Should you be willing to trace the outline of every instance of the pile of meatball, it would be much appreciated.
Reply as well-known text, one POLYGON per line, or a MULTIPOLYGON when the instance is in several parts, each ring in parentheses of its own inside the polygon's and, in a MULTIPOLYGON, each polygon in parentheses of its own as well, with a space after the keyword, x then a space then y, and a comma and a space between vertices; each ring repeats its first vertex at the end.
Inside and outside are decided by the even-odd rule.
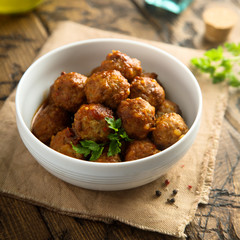
POLYGON ((39 140, 60 153, 76 158, 84 160, 89 160, 82 155, 76 152, 72 146, 78 144, 83 140, 91 140, 97 143, 103 143, 108 144, 108 135, 113 131, 109 126, 105 118, 121 119, 123 127, 131 140, 127 143, 123 142, 121 152, 113 156, 108 156, 106 146, 101 156, 95 162, 117 162, 130 161, 146 157, 157 153, 167 148, 175 143, 186 134, 188 128, 181 114, 179 106, 175 103, 167 99, 165 89, 161 85, 157 79, 157 74, 144 72, 138 59, 130 57, 124 53, 114 50, 111 53, 107 54, 106 59, 101 62, 101 65, 93 70, 90 76, 86 76, 76 72, 72 72, 68 73, 62 72, 52 85, 47 99, 40 107, 33 119, 32 126, 32 132, 39 140))

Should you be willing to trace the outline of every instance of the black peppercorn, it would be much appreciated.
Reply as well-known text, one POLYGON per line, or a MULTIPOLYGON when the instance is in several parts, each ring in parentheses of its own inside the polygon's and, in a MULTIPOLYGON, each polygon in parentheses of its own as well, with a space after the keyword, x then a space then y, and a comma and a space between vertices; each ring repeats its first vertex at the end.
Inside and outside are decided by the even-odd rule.
POLYGON ((175 188, 172 193, 174 195, 176 195, 178 192, 177 188, 176 190, 175 188))
POLYGON ((157 190, 156 191, 155 193, 157 197, 160 197, 161 195, 161 191, 157 190))
POLYGON ((167 202, 171 204, 175 203, 175 198, 170 198, 172 199, 167 199, 167 202))

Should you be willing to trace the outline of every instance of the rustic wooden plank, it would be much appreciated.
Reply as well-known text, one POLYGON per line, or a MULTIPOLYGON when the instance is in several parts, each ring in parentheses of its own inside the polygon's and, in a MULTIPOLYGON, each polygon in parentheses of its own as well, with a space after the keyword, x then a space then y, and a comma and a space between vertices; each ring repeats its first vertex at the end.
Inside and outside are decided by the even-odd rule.
POLYGON ((93 0, 90 1, 86 0, 79 1, 77 0, 67 1, 63 0, 48 0, 37 9, 37 13, 41 19, 45 26, 47 26, 50 32, 54 29, 58 21, 63 20, 69 20, 73 21, 92 27, 94 27, 105 30, 113 31, 142 38, 154 40, 160 40, 160 36, 156 30, 139 12, 135 5, 129 0, 116 1, 108 0, 103 1, 93 0))
MULTIPOLYGON (((219 0, 213 0, 210 2, 203 0, 194 0, 181 14, 177 15, 171 13, 155 7, 145 4, 143 0, 132 0, 146 18, 151 22, 153 26, 157 26, 157 30, 161 40, 176 45, 193 48, 202 49, 208 49, 216 46, 220 43, 213 43, 206 41, 204 37, 205 29, 205 25, 202 18, 202 14, 204 10, 208 7, 213 4, 219 4, 219 0)), ((222 0, 220 4, 232 8, 236 13, 240 15, 239 1, 222 0)), ((240 41, 240 37, 239 32, 240 23, 238 22, 231 33, 227 40, 236 42, 240 41)))
POLYGON ((236 131, 240 132, 240 120, 239 122, 240 116, 240 89, 231 89, 230 94, 229 102, 228 107, 226 111, 226 117, 227 119, 235 129, 236 131))
POLYGON ((51 211, 47 210, 44 208, 40 208, 40 212, 45 221, 46 224, 51 232, 53 239, 83 239, 91 240, 104 239, 105 233, 106 232, 104 223, 92 221, 84 220, 77 218, 71 217, 51 211))
POLYGON ((44 43, 48 36, 46 31, 41 24, 38 19, 34 14, 31 13, 23 15, 5 16, 0 16, 0 73, 1 71, 0 80, 0 108, 4 101, 9 95, 16 86, 22 75, 26 69, 30 66, 39 50, 44 43))
POLYGON ((236 239, 240 239, 239 231, 240 227, 239 215, 240 209, 240 185, 239 187, 240 179, 240 133, 235 130, 231 123, 224 119, 224 122, 218 154, 215 169, 215 175, 212 188, 210 194, 210 202, 205 206, 200 206, 197 212, 194 220, 187 229, 186 232, 194 236, 193 239, 236 239))
MULTIPOLYGON (((48 36, 47 32, 39 21, 39 19, 32 13, 22 15, 4 16, 0 16, 0 73, 1 71, 0 80, 0 108, 5 100, 16 86, 21 77, 24 72, 30 65, 33 61, 41 47, 44 43, 48 36)), ((30 204, 28 204, 18 200, 0 196, 0 210, 1 224, 0 239, 46 239, 51 238, 51 234, 47 228, 39 213, 38 208, 30 204)))
POLYGON ((21 201, 0 195, 0 239, 17 239, 40 240, 49 239, 52 237, 45 224, 37 208, 34 206, 21 201))

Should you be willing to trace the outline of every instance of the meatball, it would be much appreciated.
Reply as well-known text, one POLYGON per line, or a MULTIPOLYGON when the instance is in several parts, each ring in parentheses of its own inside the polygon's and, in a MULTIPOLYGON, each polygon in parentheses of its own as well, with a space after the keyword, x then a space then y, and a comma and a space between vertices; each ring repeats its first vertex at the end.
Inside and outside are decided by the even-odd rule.
POLYGON ((161 104, 156 112, 156 116, 157 118, 164 114, 165 113, 169 113, 174 112, 179 114, 180 115, 181 115, 181 111, 178 105, 175 103, 169 100, 165 99, 165 101, 161 104))
POLYGON ((107 156, 107 151, 103 151, 102 155, 95 161, 97 162, 108 163, 112 163, 121 162, 121 158, 120 158, 119 154, 117 154, 113 156, 107 156))
POLYGON ((135 140, 131 142, 126 151, 125 160, 126 161, 130 161, 146 157, 158 153, 159 151, 153 143, 148 139, 143 139, 145 140, 135 140))
POLYGON ((92 140, 96 142, 103 142, 107 141, 109 133, 111 132, 110 127, 109 129, 108 124, 105 119, 106 117, 113 118, 113 114, 112 110, 100 104, 83 104, 75 114, 74 116, 73 129, 78 137, 85 140, 92 140))
POLYGON ((143 139, 154 129, 155 121, 155 108, 146 101, 140 97, 138 98, 122 100, 117 110, 117 115, 121 118, 123 127, 127 133, 130 138, 143 139))
POLYGON ((67 73, 63 72, 61 76, 56 79, 50 90, 50 100, 54 102, 57 106, 61 107, 68 111, 75 112, 76 112, 85 99, 85 95, 84 88, 87 77, 78 73, 74 72, 67 73))
POLYGON ((130 98, 134 98, 141 97, 145 100, 149 102, 152 106, 156 107, 164 102, 165 98, 165 91, 155 79, 148 77, 141 77, 137 76, 131 83, 130 90, 130 98))
POLYGON ((156 73, 152 72, 142 72, 141 75, 141 77, 147 77, 155 79, 157 79, 158 75, 156 73))
POLYGON ((165 149, 177 142, 183 135, 187 133, 188 129, 188 128, 182 117, 179 114, 175 113, 166 113, 156 119, 156 129, 152 131, 153 141, 160 149, 165 149))
POLYGON ((120 72, 115 70, 107 70, 109 71, 98 72, 93 74, 87 79, 85 87, 85 92, 88 104, 89 103, 101 103, 113 109, 116 109, 119 104, 122 100, 126 99, 130 93, 130 85, 127 80, 128 79, 124 78, 120 72))
POLYGON ((55 150, 61 153, 71 157, 82 159, 84 159, 84 155, 82 154, 77 153, 72 147, 71 143, 75 145, 76 145, 78 141, 77 140, 73 132, 70 128, 67 127, 61 131, 60 131, 54 136, 52 136, 50 144, 50 147, 55 150))
POLYGON ((44 104, 39 110, 35 116, 33 120, 32 129, 32 133, 41 141, 46 144, 50 144, 49 143, 51 139, 52 135, 54 135, 59 131, 65 128, 69 125, 70 125, 70 116, 68 112, 61 108, 53 104, 44 104))
MULTIPOLYGON (((114 69, 120 71, 122 75, 130 81, 134 79, 137 76, 141 75, 142 72, 141 63, 138 59, 134 58, 131 58, 127 55, 119 51, 113 50, 112 53, 109 53, 106 58, 101 64, 100 69, 105 70, 112 70, 114 69)), ((99 72, 99 67, 98 70, 99 72)))

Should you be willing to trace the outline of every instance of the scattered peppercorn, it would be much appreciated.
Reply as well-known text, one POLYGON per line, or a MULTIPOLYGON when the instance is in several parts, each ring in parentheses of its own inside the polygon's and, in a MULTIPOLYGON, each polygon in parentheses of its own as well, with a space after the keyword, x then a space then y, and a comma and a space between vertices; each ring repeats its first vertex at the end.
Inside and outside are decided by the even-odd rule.
POLYGON ((174 195, 176 195, 178 192, 177 188, 176 190, 175 188, 172 193, 174 195))
POLYGON ((167 199, 167 201, 170 205, 171 204, 175 203, 175 198, 170 198, 172 199, 167 199))
POLYGON ((189 190, 193 188, 192 187, 191 185, 188 185, 188 188, 189 190))
POLYGON ((155 193, 157 197, 160 197, 162 193, 160 193, 162 192, 158 190, 157 189, 155 193))
POLYGON ((167 178, 165 181, 165 184, 166 186, 170 184, 170 182, 167 178))
POLYGON ((186 165, 181 165, 181 169, 182 168, 186 165))

